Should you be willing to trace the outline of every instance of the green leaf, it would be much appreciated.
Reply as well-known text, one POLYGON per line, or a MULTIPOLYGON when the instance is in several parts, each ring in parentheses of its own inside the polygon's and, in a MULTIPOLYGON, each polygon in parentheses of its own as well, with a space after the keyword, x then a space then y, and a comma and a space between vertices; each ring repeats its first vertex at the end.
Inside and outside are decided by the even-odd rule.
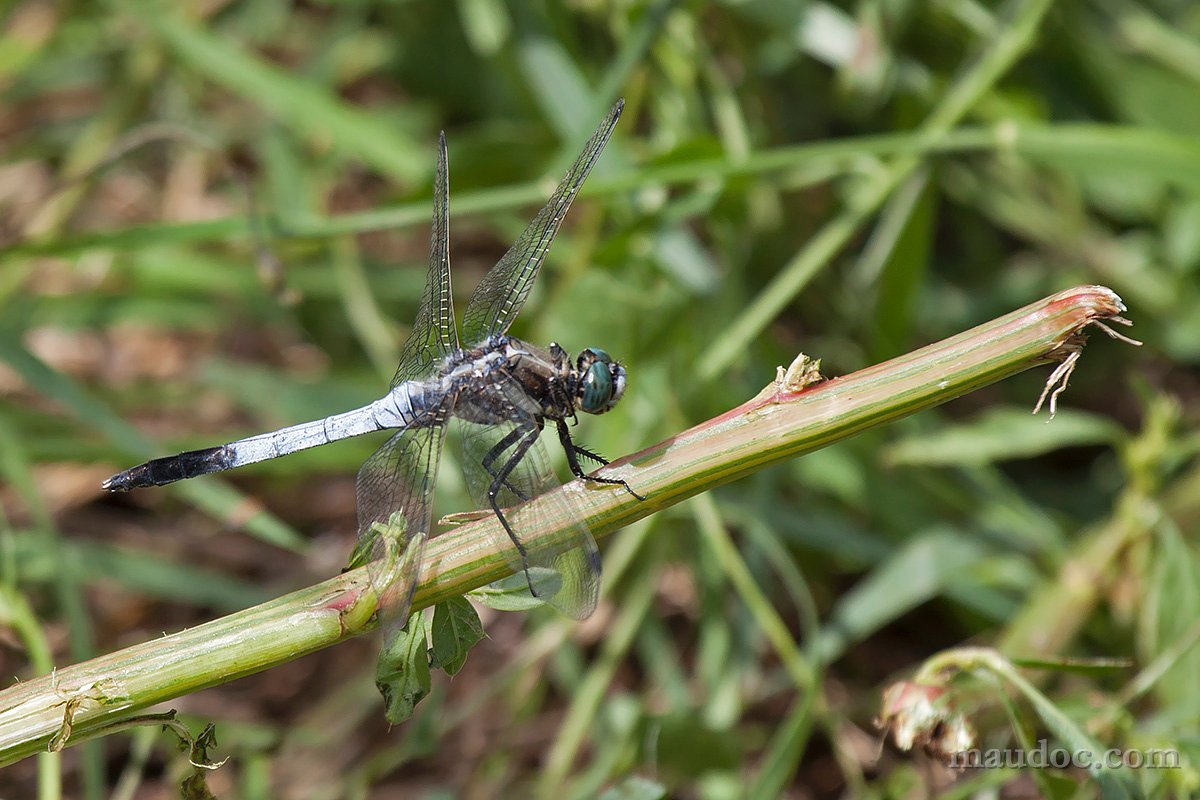
POLYGON ((463 33, 475 53, 489 58, 500 51, 508 40, 511 33, 513 22, 505 4, 499 0, 458 0, 459 15, 463 28, 463 33))
POLYGON ((217 796, 211 792, 206 782, 207 772, 203 769, 194 767, 183 780, 180 785, 179 796, 184 800, 216 800, 217 796))
MULTIPOLYGON (((1052 742, 1057 741, 1080 761, 1080 765, 1096 782, 1103 798, 1139 798, 1145 796, 1137 782, 1132 770, 1112 767, 1105 762, 1106 749, 1079 724, 1021 674, 1012 663, 996 654, 987 654, 978 666, 1002 677, 1022 695, 1041 721, 1052 742)), ((1022 746, 1028 752, 1038 749, 1042 741, 1034 742, 1031 734, 1032 726, 1027 726, 1024 711, 1008 696, 1003 704, 1011 719, 1022 746)))
MULTIPOLYGON (((1200 570, 1200 561, 1193 543, 1174 525, 1164 520, 1156 532, 1157 552, 1153 569, 1143 601, 1140 650, 1146 662, 1161 657, 1175 646, 1175 642, 1186 635, 1200 617, 1200 586, 1197 581, 1200 570)), ((1155 683, 1154 692, 1163 708, 1171 709, 1182 718, 1195 718, 1200 708, 1200 691, 1194 678, 1200 669, 1200 648, 1193 647, 1178 654, 1178 661, 1155 683)))
POLYGON ((1132 665, 1131 659, 1116 658, 1013 658, 1012 663, 1026 669, 1042 669, 1055 672, 1085 675, 1109 675, 1118 670, 1128 670, 1132 665))
POLYGON ((371 528, 357 541, 353 550, 348 558, 345 571, 365 566, 372 560, 372 552, 375 544, 379 537, 377 529, 371 528))
POLYGON ((430 656, 428 646, 428 630, 423 613, 419 611, 412 614, 403 629, 388 636, 379 656, 376 674, 376 685, 384 699, 386 720, 393 725, 401 723, 411 717, 417 704, 429 694, 431 689, 430 656))
MULTIPOLYGON (((4 362, 25 380, 33 390, 48 398, 52 398, 72 416, 94 428, 123 453, 142 458, 149 458, 160 454, 160 445, 154 444, 71 377, 51 367, 26 348, 16 334, 6 330, 0 332, 0 362, 4 362)), ((224 482, 182 481, 170 487, 172 491, 219 520, 230 520, 238 517, 237 509, 246 507, 247 498, 224 482)), ((240 522, 241 527, 262 540, 296 552, 303 552, 307 544, 299 534, 266 510, 259 510, 240 522)))
POLYGON ((208 786, 206 780, 210 770, 202 765, 207 765, 212 763, 208 753, 208 748, 216 748, 215 725, 209 724, 191 745, 189 759, 193 766, 188 775, 180 783, 180 797, 184 800, 216 800, 216 796, 208 786))
POLYGON ((885 204, 862 262, 865 271, 878 273, 870 349, 873 360, 882 361, 905 351, 909 342, 918 294, 921 290, 928 267, 932 245, 937 203, 928 171, 920 170, 904 183, 893 198, 885 204))
MULTIPOLYGON (((1079 725, 1060 710, 1050 699, 1026 682, 1021 682, 1018 686, 1052 735, 1065 744, 1073 752, 1087 752, 1098 760, 1105 750, 1097 740, 1086 734, 1079 725)), ((1104 798, 1135 798, 1144 796, 1129 769, 1114 769, 1101 763, 1092 765, 1087 769, 1099 786, 1104 798)))
POLYGON ((710 771, 735 770, 743 753, 744 741, 732 736, 726 731, 711 729, 697 711, 692 708, 658 718, 658 739, 657 743, 658 763, 665 774, 684 775, 698 775, 710 771))
POLYGON ((1010 408, 995 408, 961 424, 943 426, 934 432, 902 438, 884 450, 885 463, 892 465, 951 466, 976 466, 1004 460, 1035 457, 1064 447, 1115 443, 1123 436, 1121 428, 1110 419, 1070 409, 1060 410, 1051 422, 1033 416, 1028 409, 1010 408))
POLYGON ((720 270, 698 237, 685 226, 680 225, 660 231, 654 238, 655 254, 664 272, 671 276, 690 291, 696 294, 706 294, 714 290, 720 279, 720 270))
POLYGON ((449 675, 455 675, 464 664, 469 650, 485 636, 482 624, 472 604, 463 597, 454 597, 435 606, 432 625, 432 657, 433 665, 441 668, 449 675))
POLYGON ((974 566, 986 558, 987 552, 977 544, 947 531, 939 531, 916 538, 874 569, 836 603, 820 643, 822 661, 833 661, 851 644, 862 640, 912 609, 944 592, 974 566))
MULTIPOLYGON (((469 596, 485 606, 502 611, 527 611, 542 605, 542 601, 531 594, 525 573, 519 573, 494 582, 487 586, 468 593, 469 596)), ((541 596, 552 597, 559 591, 561 577, 555 571, 533 567, 530 571, 530 575, 541 596)))
POLYGON ((357 108, 343 101, 326 88, 304 80, 231 43, 228 38, 192 24, 178 15, 147 10, 143 18, 176 58, 210 80, 243 97, 251 98, 276 116, 289 128, 300 132, 317 141, 331 141, 345 154, 359 159, 385 174, 403 181, 416 181, 428 175, 427 149, 419 147, 393 127, 377 112, 357 108))
POLYGON ((12 532, 7 543, 25 581, 32 583, 53 581, 65 561, 75 565, 79 575, 89 580, 103 580, 141 594, 175 602, 206 606, 225 611, 235 611, 267 601, 273 595, 266 587, 185 562, 181 563, 127 546, 117 546, 73 538, 49 543, 39 530, 12 532))
POLYGON ((667 789, 661 784, 641 776, 633 775, 610 788, 600 796, 600 800, 657 800, 667 796, 667 789))
POLYGON ((563 138, 570 138, 587 127, 581 120, 590 120, 592 116, 591 92, 584 77, 568 52, 558 43, 546 37, 530 36, 519 42, 517 50, 521 67, 543 112, 563 138))

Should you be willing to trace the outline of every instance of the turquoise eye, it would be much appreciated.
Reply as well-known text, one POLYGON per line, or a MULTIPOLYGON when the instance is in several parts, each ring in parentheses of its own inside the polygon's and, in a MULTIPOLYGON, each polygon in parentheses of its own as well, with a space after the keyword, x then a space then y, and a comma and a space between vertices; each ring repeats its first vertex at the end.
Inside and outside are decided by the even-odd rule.
POLYGON ((612 396, 612 376, 610 370, 605 361, 610 359, 601 359, 599 355, 608 356, 601 351, 592 351, 598 354, 598 360, 588 370, 582 394, 582 409, 588 413, 598 413, 607 409, 611 402, 612 396))
POLYGON ((611 356, 606 351, 596 348, 588 348, 586 352, 591 353, 594 357, 596 361, 608 364, 612 362, 611 356))

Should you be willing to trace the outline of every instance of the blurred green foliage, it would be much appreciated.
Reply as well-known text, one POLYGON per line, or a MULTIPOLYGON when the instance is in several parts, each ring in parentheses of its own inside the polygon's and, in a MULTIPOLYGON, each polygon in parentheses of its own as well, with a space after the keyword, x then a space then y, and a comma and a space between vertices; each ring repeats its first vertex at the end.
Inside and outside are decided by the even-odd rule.
MULTIPOLYGON (((422 290, 435 136, 444 128, 450 148, 452 260, 459 300, 505 250, 617 94, 628 98, 624 118, 563 231, 514 333, 532 341, 604 347, 629 365, 631 388, 615 412, 580 424, 581 440, 610 458, 636 450, 745 401, 802 349, 836 375, 900 354, 1077 283, 1105 283, 1126 299, 1141 350, 1098 337, 1087 350, 1053 425, 1028 415, 1046 374, 1033 372, 689 502, 616 535, 605 550, 605 606, 581 628, 546 613, 484 616, 489 635, 452 680, 440 674, 413 719, 388 733, 372 685, 371 643, 353 643, 179 703, 192 718, 216 723, 225 766, 207 778, 220 797, 498 796, 588 797, 898 796, 953 787, 956 797, 1006 784, 1067 798, 1084 771, 930 770, 927 755, 878 750, 880 689, 958 644, 995 644, 1013 658, 1126 659, 1110 670, 1029 672, 1047 699, 986 681, 955 696, 988 746, 1080 729, 1107 747, 1179 749, 1184 766, 1122 776, 1149 796, 1196 792, 1200 734, 1197 372, 1200 334, 1200 7, 1173 0, 988 4, 962 0, 504 3, 500 0, 357 2, 13 2, 0 10, 0 505, 0 570, 17 647, 2 656, 8 674, 25 677, 259 601, 337 571, 351 546, 354 472, 378 442, 348 442, 160 491, 102 498, 99 479, 138 460, 326 415, 371 401, 385 385, 422 290), (822 672, 801 674, 800 652, 822 672)), ((66 796, 101 797, 183 773, 169 742, 118 736, 62 754, 66 796)), ((0 778, 4 796, 53 796, 55 762, 11 766, 0 778)), ((439 513, 467 508, 451 446, 439 479, 439 513)))

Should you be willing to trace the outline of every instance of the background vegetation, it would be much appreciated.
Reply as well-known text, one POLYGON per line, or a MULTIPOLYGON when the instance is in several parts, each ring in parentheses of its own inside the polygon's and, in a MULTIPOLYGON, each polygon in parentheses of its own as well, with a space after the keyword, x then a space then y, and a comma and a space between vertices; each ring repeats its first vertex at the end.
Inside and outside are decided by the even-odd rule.
MULTIPOLYGON (((602 609, 581 626, 542 612, 484 615, 488 636, 402 727, 387 731, 372 681, 375 641, 365 638, 173 703, 195 730, 214 721, 224 766, 207 777, 218 797, 320 797, 657 796, 913 796, 1001 787, 1012 795, 1093 793, 1083 771, 945 770, 925 755, 886 748, 874 726, 882 688, 957 645, 999 645, 1008 656, 1080 659, 1087 669, 1026 672, 1069 722, 1114 748, 1177 747, 1183 768, 1137 772, 1132 782, 1151 795, 1195 792, 1200 751, 1200 559, 1194 535, 1200 504, 1195 367, 1200 355, 1200 12, 1190 2, 777 2, 309 2, 24 2, 0 11, 0 574, 7 631, 0 672, 21 679, 245 607, 336 573, 352 548, 355 470, 379 442, 351 441, 169 489, 103 497, 99 480, 145 457, 219 442, 368 403, 385 387, 423 284, 434 140, 444 128, 450 147, 452 256, 460 301, 517 234, 616 95, 628 98, 624 118, 560 237, 515 333, 533 341, 604 347, 629 364, 631 388, 616 412, 581 424, 582 441, 611 458, 637 450, 748 399, 801 349, 839 375, 947 336, 1075 283, 1105 283, 1124 297, 1144 349, 1093 341, 1051 426, 1028 414, 1046 375, 1035 371, 672 508, 609 539, 602 609), (799 691, 789 663, 802 650, 823 667, 815 691, 799 691)), ((3 770, 3 797, 55 796, 88 797, 169 797, 187 767, 168 738, 149 727, 3 770)), ((1047 732, 1008 684, 977 681, 954 698, 987 745, 1014 746, 1012 720, 1033 740, 1047 732)), ((452 447, 439 479, 438 512, 467 508, 452 447)))

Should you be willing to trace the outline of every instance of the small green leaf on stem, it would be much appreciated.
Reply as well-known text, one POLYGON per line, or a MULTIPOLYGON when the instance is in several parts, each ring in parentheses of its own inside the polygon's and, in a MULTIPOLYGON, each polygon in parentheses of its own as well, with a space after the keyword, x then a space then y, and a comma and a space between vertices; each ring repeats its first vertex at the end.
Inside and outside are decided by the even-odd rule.
POLYGON ((389 724, 396 725, 410 718, 416 705, 431 692, 431 680, 428 641, 428 628, 422 611, 417 611, 411 615, 405 627, 386 642, 377 661, 376 684, 385 701, 385 714, 389 724))
POLYGON ((432 663, 450 675, 456 674, 464 664, 469 650, 485 636, 482 624, 472 604, 463 597, 453 597, 435 606, 432 625, 432 663))
POLYGON ((529 580, 533 580, 541 597, 552 597, 560 590, 559 576, 552 571, 535 568, 530 569, 530 578, 523 573, 511 575, 469 592, 469 596, 485 606, 502 611, 527 611, 542 605, 543 601, 534 596, 530 591, 529 580))

